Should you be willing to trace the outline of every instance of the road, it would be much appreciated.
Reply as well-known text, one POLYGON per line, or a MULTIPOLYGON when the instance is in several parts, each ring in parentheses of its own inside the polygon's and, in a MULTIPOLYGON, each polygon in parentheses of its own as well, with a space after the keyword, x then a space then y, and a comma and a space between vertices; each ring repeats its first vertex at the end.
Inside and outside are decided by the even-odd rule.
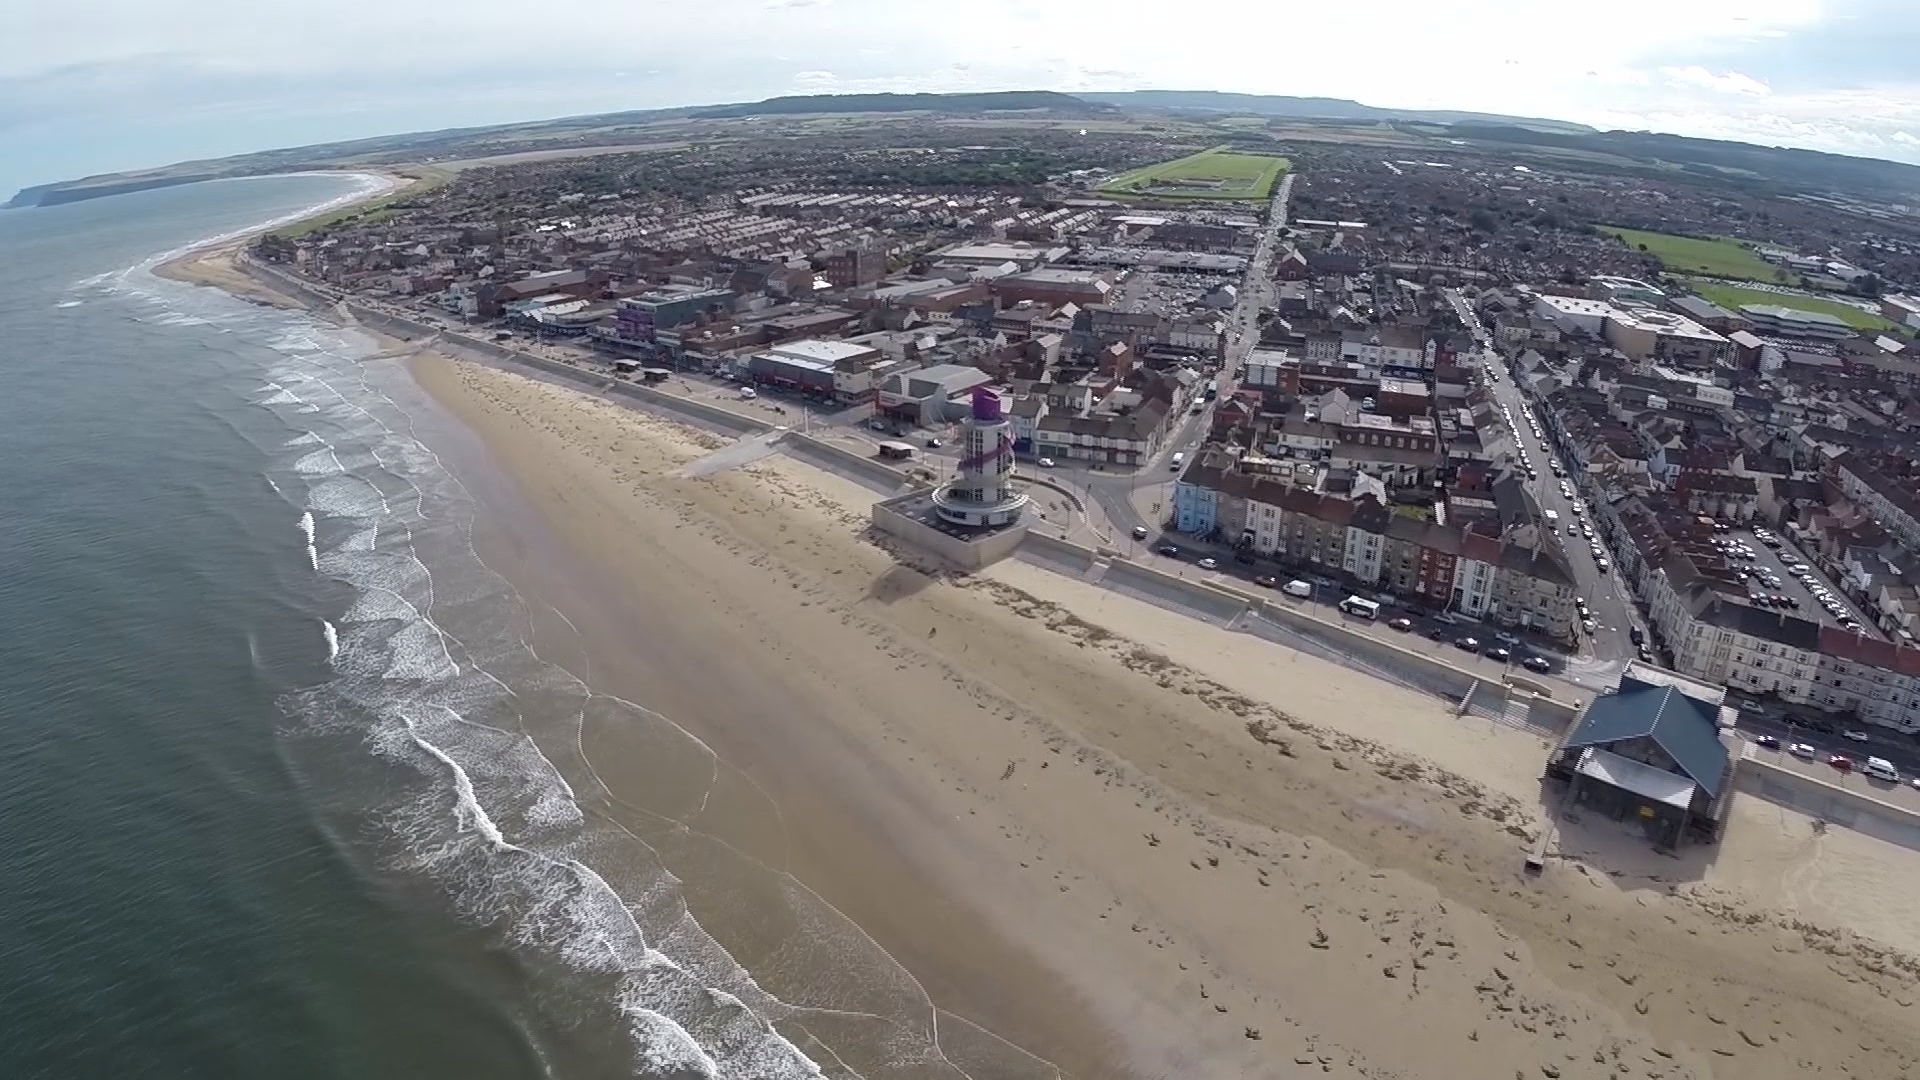
MULTIPOLYGON (((1150 460, 1135 471, 1061 469, 1062 477, 1084 489, 1091 509, 1111 527, 1113 543, 1124 548, 1139 545, 1131 554, 1143 553, 1146 543, 1133 539, 1132 532, 1144 526, 1150 538, 1157 537, 1171 511, 1172 490, 1178 473, 1168 466, 1175 452, 1189 457, 1203 445, 1211 423, 1211 409, 1186 415, 1150 460)), ((1267 226, 1258 241, 1241 284, 1236 305, 1229 314, 1218 386, 1221 397, 1232 393, 1245 359, 1259 338, 1259 312, 1270 305, 1276 288, 1271 271, 1280 248, 1280 231, 1286 226, 1294 174, 1289 173, 1280 183, 1269 206, 1267 226)))
MULTIPOLYGON (((1575 575, 1577 593, 1587 604, 1596 628, 1582 640, 1581 655, 1590 662, 1593 675, 1618 668, 1638 651, 1631 639, 1631 629, 1644 627, 1633 604, 1628 586, 1614 570, 1602 573, 1590 548, 1592 527, 1577 487, 1573 499, 1562 495, 1561 478, 1554 475, 1549 464, 1556 459, 1545 426, 1537 437, 1527 422, 1532 406, 1515 382, 1502 357, 1492 348, 1490 335, 1458 289, 1446 291, 1448 299, 1479 343, 1478 358, 1484 371, 1498 371, 1498 378, 1490 384, 1496 402, 1512 413, 1511 433, 1516 449, 1508 458, 1517 462, 1519 449, 1524 448, 1538 476, 1525 482, 1543 511, 1552 511, 1559 518, 1554 541, 1560 544, 1575 575), (1568 536, 1568 525, 1584 530, 1568 536), (1581 515, 1574 514, 1575 503, 1581 503, 1581 515)), ((1617 562, 1602 545, 1602 554, 1611 565, 1617 562)))

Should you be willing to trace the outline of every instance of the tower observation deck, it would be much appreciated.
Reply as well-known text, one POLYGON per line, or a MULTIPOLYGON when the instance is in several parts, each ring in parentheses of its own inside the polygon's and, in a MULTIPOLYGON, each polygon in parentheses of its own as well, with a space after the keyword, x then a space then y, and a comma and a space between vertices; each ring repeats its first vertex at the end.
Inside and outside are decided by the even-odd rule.
POLYGON ((955 525, 977 528, 1004 526, 1016 521, 1030 497, 1013 489, 1011 482, 1014 465, 1012 426, 1004 413, 997 393, 984 387, 973 390, 970 416, 965 422, 961 444, 962 454, 955 479, 937 488, 933 494, 934 508, 941 519, 955 525))

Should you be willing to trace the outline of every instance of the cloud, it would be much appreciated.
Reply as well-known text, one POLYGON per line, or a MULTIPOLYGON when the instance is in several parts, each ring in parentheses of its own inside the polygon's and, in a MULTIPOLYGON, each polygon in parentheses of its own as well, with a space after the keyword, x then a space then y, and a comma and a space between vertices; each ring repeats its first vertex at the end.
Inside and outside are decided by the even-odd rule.
POLYGON ((1703 67, 1697 65, 1686 67, 1671 67, 1660 69, 1670 87, 1685 89, 1700 89, 1718 93, 1758 96, 1768 96, 1772 91, 1767 85, 1746 75, 1733 71, 1716 74, 1703 67))

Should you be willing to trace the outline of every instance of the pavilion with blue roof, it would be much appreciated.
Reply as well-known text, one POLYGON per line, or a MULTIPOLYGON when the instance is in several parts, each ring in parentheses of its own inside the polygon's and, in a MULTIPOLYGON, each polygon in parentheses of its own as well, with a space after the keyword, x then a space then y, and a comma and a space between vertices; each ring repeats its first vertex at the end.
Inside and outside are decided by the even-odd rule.
POLYGON ((1713 689, 1635 667, 1623 677, 1617 691, 1595 697, 1549 761, 1548 776, 1567 783, 1566 804, 1587 807, 1620 819, 1639 820, 1657 845, 1673 849, 1689 831, 1713 839, 1731 782, 1733 756, 1721 739, 1720 696, 1699 692, 1713 689))

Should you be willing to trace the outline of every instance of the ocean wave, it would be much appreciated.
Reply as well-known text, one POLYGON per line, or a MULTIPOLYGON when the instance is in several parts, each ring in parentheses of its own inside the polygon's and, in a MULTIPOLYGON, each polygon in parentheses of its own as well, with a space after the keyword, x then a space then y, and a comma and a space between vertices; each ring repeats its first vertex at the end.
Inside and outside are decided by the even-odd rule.
POLYGON ((310 564, 317 572, 319 567, 318 556, 315 541, 315 523, 311 511, 304 511, 299 519, 298 524, 306 539, 306 550, 310 564))
MULTIPOLYGON (((693 760, 709 788, 720 770, 710 750, 675 724, 634 704, 599 696, 568 672, 533 655, 525 605, 472 549, 470 495, 413 432, 413 420, 355 359, 373 347, 297 316, 259 311, 247 329, 269 331, 279 345, 253 399, 289 424, 262 448, 277 459, 267 481, 299 509, 314 571, 351 589, 351 598, 320 621, 329 680, 283 698, 295 760, 321 753, 332 767, 305 772, 315 803, 339 803, 344 835, 361 836, 372 823, 383 867, 436 881, 455 911, 476 925, 496 928, 508 944, 574 971, 624 1033, 637 1075, 795 1080, 824 1074, 774 1023, 823 1009, 873 1022, 904 1063, 940 1062, 930 1003, 913 979, 837 912, 786 877, 679 825, 706 806, 704 789, 686 796, 683 814, 662 799, 661 837, 642 837, 601 814, 608 792, 575 748, 590 707, 600 722, 642 726, 657 736, 664 760, 693 760), (688 845, 776 884, 768 892, 794 907, 778 916, 796 937, 780 952, 785 962, 842 964, 861 956, 857 989, 789 1003, 770 993, 701 926, 657 844, 688 845), (848 1012, 849 992, 872 1010, 848 1012)), ((794 982, 806 999, 817 982, 810 973, 794 982)))

